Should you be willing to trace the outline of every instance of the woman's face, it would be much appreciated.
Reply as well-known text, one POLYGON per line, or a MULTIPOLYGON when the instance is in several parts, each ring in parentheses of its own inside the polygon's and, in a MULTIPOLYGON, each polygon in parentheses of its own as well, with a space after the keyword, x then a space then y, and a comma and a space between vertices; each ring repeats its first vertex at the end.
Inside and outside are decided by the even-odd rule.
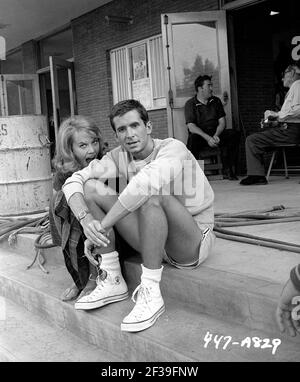
POLYGON ((73 137, 73 142, 72 149, 75 157, 80 164, 82 168, 86 167, 90 162, 98 156, 100 149, 99 140, 96 136, 91 134, 85 130, 76 131, 73 137))

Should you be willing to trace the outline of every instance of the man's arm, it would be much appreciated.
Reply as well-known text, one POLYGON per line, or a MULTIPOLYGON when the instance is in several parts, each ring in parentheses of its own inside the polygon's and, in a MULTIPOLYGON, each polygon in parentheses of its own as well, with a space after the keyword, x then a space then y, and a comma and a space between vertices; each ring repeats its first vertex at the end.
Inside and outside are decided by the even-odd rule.
POLYGON ((196 111, 194 110, 193 99, 191 99, 186 102, 184 110, 186 123, 188 129, 192 134, 196 134, 200 136, 208 142, 212 139, 212 137, 203 131, 195 122, 196 121, 195 116, 196 111))
POLYGON ((208 140, 212 138, 212 137, 203 131, 200 127, 193 123, 187 123, 187 125, 188 129, 191 133, 196 134, 200 136, 206 140, 206 141, 210 141, 208 140))
POLYGON ((288 93, 280 111, 276 112, 268 110, 265 113, 264 118, 266 119, 270 116, 276 118, 281 122, 287 121, 288 120, 292 120, 296 119, 298 123, 299 119, 300 121, 300 84, 298 81, 293 84, 292 85, 288 93))
POLYGON ((84 198, 83 194, 77 192, 70 197, 68 201, 70 207, 76 218, 77 218, 80 212, 84 211, 88 212, 86 216, 80 220, 80 225, 81 223, 85 235, 94 245, 99 246, 105 246, 109 243, 109 239, 106 237, 107 233, 103 228, 100 222, 94 218, 92 214, 89 210, 84 198))
POLYGON ((218 121, 218 125, 215 133, 213 137, 214 138, 215 138, 217 142, 215 143, 219 143, 220 141, 219 137, 220 135, 224 130, 226 126, 226 121, 225 117, 220 117, 218 121))
POLYGON ((125 208, 120 202, 118 199, 117 201, 113 206, 108 212, 101 222, 101 224, 104 230, 109 231, 118 221, 126 216, 131 212, 125 208))
POLYGON ((104 182, 110 178, 115 178, 117 175, 117 170, 116 166, 114 162, 108 153, 100 160, 94 159, 88 166, 83 169, 73 173, 71 177, 66 180, 62 188, 68 203, 69 205, 69 200, 73 194, 78 193, 84 194, 84 190, 83 187, 84 183, 90 179, 98 179, 104 182))
POLYGON ((193 123, 187 123, 187 126, 190 132, 194 134, 196 134, 200 136, 207 141, 208 145, 211 147, 216 147, 217 145, 217 143, 214 138, 203 131, 200 127, 193 123))

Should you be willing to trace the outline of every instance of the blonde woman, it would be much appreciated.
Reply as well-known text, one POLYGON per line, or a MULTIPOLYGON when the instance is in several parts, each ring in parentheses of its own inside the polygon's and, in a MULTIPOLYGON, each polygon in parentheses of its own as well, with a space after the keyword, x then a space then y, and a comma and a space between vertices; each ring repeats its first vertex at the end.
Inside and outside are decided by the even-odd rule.
POLYGON ((100 130, 96 123, 88 118, 83 116, 75 116, 64 120, 59 128, 56 152, 53 162, 54 167, 56 171, 53 181, 54 194, 50 210, 50 215, 51 231, 54 244, 62 247, 65 262, 67 269, 75 283, 62 293, 61 298, 64 301, 69 301, 87 294, 96 287, 96 281, 97 272, 95 267, 91 265, 84 255, 84 243, 85 237, 81 225, 68 206, 65 198, 61 190, 65 180, 75 172, 87 166, 92 160, 101 158, 103 145, 100 130))

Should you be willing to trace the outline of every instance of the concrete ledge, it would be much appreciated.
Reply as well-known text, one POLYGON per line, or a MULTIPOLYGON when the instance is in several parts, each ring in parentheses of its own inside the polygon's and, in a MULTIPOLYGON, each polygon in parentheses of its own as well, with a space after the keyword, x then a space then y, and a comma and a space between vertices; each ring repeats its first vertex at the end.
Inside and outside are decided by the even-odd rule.
MULTIPOLYGON (((263 330, 275 335, 279 334, 275 318, 275 311, 278 298, 284 283, 275 281, 277 274, 270 278, 272 268, 270 264, 270 271, 267 278, 261 271, 257 277, 251 276, 259 266, 259 261, 274 262, 273 268, 281 266, 281 270, 288 269, 298 254, 288 254, 277 251, 273 254, 265 253, 261 250, 254 253, 240 253, 240 244, 218 240, 224 250, 230 252, 225 259, 219 247, 211 258, 195 270, 180 270, 165 264, 164 273, 161 285, 163 295, 180 302, 196 313, 202 313, 231 322, 243 325, 249 328, 263 330), (248 266, 249 274, 245 274, 244 270, 248 266), (248 260, 251 255, 252 264, 248 260)), ((124 273, 129 286, 133 289, 139 284, 141 270, 139 257, 132 257, 125 260, 124 267, 124 273)), ((20 254, 30 263, 34 255, 34 241, 37 235, 20 234, 16 245, 13 250, 20 254)), ((51 265, 64 266, 63 256, 59 247, 44 250, 44 256, 46 260, 45 266, 47 270, 51 265)), ((254 246, 245 245, 244 247, 253 250, 254 246)), ((300 342, 300 338, 297 337, 291 341, 300 342)))
MULTIPOLYGON (((247 337, 255 337, 274 339, 264 332, 247 328, 202 314, 194 312, 173 299, 166 298, 166 312, 151 329, 138 333, 125 333, 120 331, 120 322, 133 306, 132 301, 128 300, 113 304, 88 312, 76 311, 72 303, 65 303, 59 300, 58 296, 63 288, 67 285, 66 275, 61 268, 50 266, 50 275, 43 274, 39 269, 24 270, 24 258, 15 254, 1 252, 0 285, 1 294, 34 313, 50 322, 55 326, 68 330, 87 342, 97 346, 105 352, 112 354, 112 359, 129 362, 144 361, 152 362, 167 361, 268 361, 300 361, 300 350, 298 344, 294 344, 281 336, 282 343, 274 356, 269 349, 258 349, 251 345, 250 347, 230 346, 226 349, 217 348, 214 340, 205 348, 205 336, 208 332, 219 337, 231 336, 233 341, 240 342, 247 337), (55 283, 49 288, 49 275, 55 283)), ((224 339, 220 347, 225 345, 224 339)))
MULTIPOLYGON (((162 293, 167 296, 186 305, 195 312, 202 313, 230 322, 240 324, 252 329, 266 330, 274 335, 278 335, 278 330, 275 320, 275 311, 277 302, 277 298, 282 288, 282 284, 260 279, 213 269, 209 268, 204 265, 194 270, 180 270, 165 264, 164 274, 161 284, 162 293)), ((132 257, 125 262, 126 278, 129 284, 133 288, 139 283, 141 271, 140 260, 132 257)), ((295 341, 300 343, 300 338, 296 337, 295 341)))
POLYGON ((6 298, 5 300, 5 319, 0 321, 0 336, 1 340, 0 351, 0 361, 7 362, 100 362, 108 362, 117 361, 117 358, 97 347, 82 340, 66 329, 53 326, 52 322, 49 322, 42 317, 32 313, 23 307, 6 298))

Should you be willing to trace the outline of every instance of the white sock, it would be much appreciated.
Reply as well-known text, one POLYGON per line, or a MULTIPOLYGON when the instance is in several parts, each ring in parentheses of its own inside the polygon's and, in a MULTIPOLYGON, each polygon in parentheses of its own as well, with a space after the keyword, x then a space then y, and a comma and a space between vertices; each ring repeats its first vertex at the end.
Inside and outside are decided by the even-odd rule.
POLYGON ((155 283, 159 285, 159 283, 161 280, 163 268, 163 266, 160 267, 162 268, 155 269, 151 269, 147 268, 142 264, 141 263, 142 271, 141 280, 143 284, 155 283))
POLYGON ((102 260, 100 267, 102 269, 107 270, 105 271, 112 270, 120 270, 119 255, 117 251, 112 251, 114 252, 104 253, 106 254, 101 254, 102 260))

